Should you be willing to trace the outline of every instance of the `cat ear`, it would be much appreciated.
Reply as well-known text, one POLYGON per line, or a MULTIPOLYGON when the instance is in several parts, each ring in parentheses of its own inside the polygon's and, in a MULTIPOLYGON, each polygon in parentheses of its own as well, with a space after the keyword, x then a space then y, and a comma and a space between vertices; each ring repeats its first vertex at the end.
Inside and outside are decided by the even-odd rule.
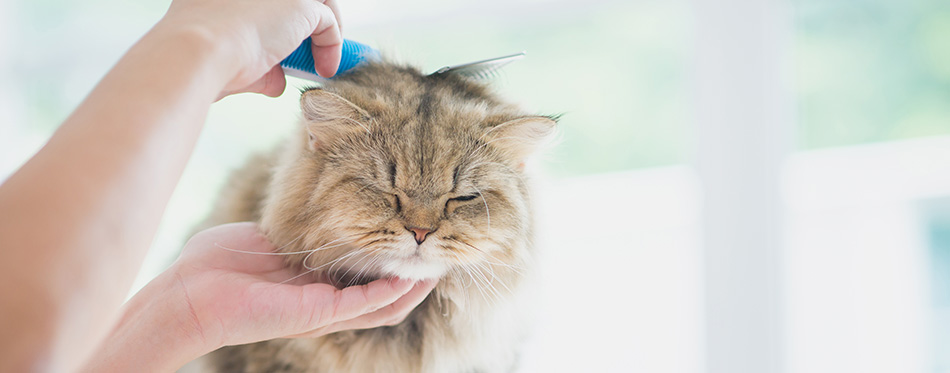
POLYGON ((523 166, 524 160, 547 140, 555 131, 557 117, 537 116, 532 116, 515 119, 505 122, 489 129, 485 135, 486 141, 496 148, 508 153, 519 166, 523 166))
POLYGON ((321 144, 325 144, 354 132, 362 131, 369 132, 370 115, 364 110, 342 97, 318 88, 303 92, 301 99, 301 107, 309 135, 309 142, 310 150, 316 150, 321 144))

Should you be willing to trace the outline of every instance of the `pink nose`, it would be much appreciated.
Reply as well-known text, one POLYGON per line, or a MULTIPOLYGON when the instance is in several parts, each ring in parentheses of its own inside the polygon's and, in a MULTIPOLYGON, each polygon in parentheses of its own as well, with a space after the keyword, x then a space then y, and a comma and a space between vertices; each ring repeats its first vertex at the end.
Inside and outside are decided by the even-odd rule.
POLYGON ((414 233, 417 244, 421 244, 426 238, 428 234, 432 232, 433 231, 428 229, 422 228, 412 227, 408 227, 406 228, 414 233))

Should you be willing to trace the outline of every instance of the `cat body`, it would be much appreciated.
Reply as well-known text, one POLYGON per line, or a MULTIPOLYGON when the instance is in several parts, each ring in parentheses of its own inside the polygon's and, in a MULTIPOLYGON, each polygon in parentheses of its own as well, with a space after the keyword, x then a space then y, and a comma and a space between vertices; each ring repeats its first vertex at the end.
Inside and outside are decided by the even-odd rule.
POLYGON ((415 69, 385 62, 368 64, 302 94, 303 125, 299 134, 273 153, 255 157, 234 174, 205 225, 215 225, 238 221, 258 221, 265 235, 303 276, 319 277, 341 287, 393 276, 415 279, 440 278, 435 290, 399 324, 364 330, 343 331, 316 338, 282 339, 222 348, 205 358, 204 367, 220 372, 508 372, 515 369, 520 345, 528 332, 526 312, 532 302, 526 281, 534 255, 529 194, 522 170, 524 160, 555 127, 552 118, 527 115, 499 99, 480 83, 452 74, 422 75, 415 69))

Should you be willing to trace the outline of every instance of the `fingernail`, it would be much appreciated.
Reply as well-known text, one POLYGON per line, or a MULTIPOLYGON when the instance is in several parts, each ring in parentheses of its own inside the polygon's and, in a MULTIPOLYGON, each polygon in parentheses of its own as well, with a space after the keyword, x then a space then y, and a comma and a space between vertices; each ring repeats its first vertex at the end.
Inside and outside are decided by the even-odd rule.
POLYGON ((394 287, 398 288, 405 287, 410 288, 414 285, 416 281, 409 279, 407 279, 396 277, 392 283, 394 287))

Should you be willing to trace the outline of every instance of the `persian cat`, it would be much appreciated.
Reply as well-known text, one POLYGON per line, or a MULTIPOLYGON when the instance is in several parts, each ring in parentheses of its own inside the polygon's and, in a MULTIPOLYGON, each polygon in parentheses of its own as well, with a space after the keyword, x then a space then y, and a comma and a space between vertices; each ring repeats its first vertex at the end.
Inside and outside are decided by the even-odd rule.
POLYGON ((553 117, 529 115, 494 95, 483 83, 451 73, 423 75, 416 69, 386 62, 375 61, 302 93, 300 101, 303 116, 301 130, 273 154, 259 155, 235 173, 206 224, 213 225, 239 221, 258 221, 264 233, 280 251, 299 254, 288 255, 288 264, 310 276, 322 276, 337 287, 367 283, 374 279, 395 276, 414 279, 440 278, 437 287, 401 324, 364 330, 344 331, 309 339, 282 339, 222 348, 205 357, 204 367, 220 372, 507 372, 515 370, 520 343, 526 336, 525 303, 532 291, 524 285, 533 257, 530 195, 523 171, 524 161, 555 128, 553 117))

